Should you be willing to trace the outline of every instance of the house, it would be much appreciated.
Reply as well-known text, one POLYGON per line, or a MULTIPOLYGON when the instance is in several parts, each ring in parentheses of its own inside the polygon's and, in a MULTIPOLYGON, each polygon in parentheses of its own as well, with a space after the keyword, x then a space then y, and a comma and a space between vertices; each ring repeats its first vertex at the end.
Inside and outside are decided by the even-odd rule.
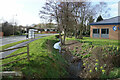
POLYGON ((90 26, 90 37, 93 38, 100 38, 111 39, 120 40, 120 16, 116 16, 118 17, 112 17, 114 18, 107 19, 97 22, 91 23, 90 26))
POLYGON ((57 33, 58 29, 57 31, 57 24, 52 24, 52 26, 47 25, 46 27, 46 24, 39 24, 35 26, 34 27, 36 31, 36 33, 57 33))
POLYGON ((2 26, 1 22, 0 25, 0 38, 3 37, 2 26))

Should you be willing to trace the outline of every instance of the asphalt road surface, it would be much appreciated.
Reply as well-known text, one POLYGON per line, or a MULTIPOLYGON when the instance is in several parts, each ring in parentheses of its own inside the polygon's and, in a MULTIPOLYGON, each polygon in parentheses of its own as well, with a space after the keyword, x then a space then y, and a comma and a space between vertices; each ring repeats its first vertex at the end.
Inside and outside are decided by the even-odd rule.
MULTIPOLYGON (((9 36, 11 37, 6 37, 0 38, 0 46, 1 46, 11 43, 23 40, 27 39, 26 38, 26 36, 9 36)), ((35 34, 35 37, 43 36, 47 36, 52 35, 54 34, 35 34)))
MULTIPOLYGON (((14 46, 10 47, 6 49, 12 49, 12 48, 16 48, 16 47, 22 47, 22 46, 25 46, 27 43, 29 43, 35 40, 36 40, 41 38, 32 39, 34 39, 21 43, 14 46)), ((1 58, 5 58, 8 55, 12 53, 18 49, 10 50, 10 51, 0 52, 0 60, 1 58)), ((41 37, 42 38, 42 37, 41 37)))
MULTIPOLYGON (((7 48, 8 49, 19 47, 26 45, 26 44, 38 39, 42 38, 43 35, 44 36, 55 35, 53 34, 37 34, 34 36, 39 37, 39 38, 34 39, 21 43, 11 47, 7 48), (41 37, 40 37, 40 36, 41 36, 41 37)), ((7 44, 18 41, 23 40, 27 39, 26 38, 25 36, 18 36, 16 37, 10 37, 8 38, 9 37, 5 38, 2 39, 6 41, 3 41, 5 46, 6 42, 9 42, 7 44)), ((3 58, 17 50, 18 49, 13 50, 4 52, 0 52, 0 58, 3 58)))

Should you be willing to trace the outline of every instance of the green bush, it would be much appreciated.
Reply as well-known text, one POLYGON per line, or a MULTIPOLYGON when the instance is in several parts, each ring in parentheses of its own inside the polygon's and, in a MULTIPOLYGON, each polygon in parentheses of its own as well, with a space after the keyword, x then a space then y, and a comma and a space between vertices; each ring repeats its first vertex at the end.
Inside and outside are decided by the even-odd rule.
POLYGON ((82 58, 87 58, 91 56, 91 54, 85 54, 87 55, 83 55, 82 58))
POLYGON ((112 70, 109 74, 109 78, 120 78, 120 68, 114 68, 114 70, 112 70))
POLYGON ((111 71, 110 71, 109 75, 103 74, 102 73, 101 78, 107 78, 111 79, 120 78, 120 68, 115 68, 111 71))
POLYGON ((20 31, 16 31, 15 34, 16 35, 21 35, 20 31))

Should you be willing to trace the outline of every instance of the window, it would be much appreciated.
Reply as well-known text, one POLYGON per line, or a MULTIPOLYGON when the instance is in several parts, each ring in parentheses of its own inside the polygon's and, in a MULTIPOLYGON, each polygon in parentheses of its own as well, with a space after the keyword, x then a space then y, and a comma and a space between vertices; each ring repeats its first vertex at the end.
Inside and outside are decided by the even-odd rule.
POLYGON ((101 34, 109 34, 109 29, 101 29, 101 34))
POLYGON ((50 29, 47 29, 47 31, 50 31, 50 29))
POLYGON ((93 34, 99 34, 99 29, 93 29, 93 34))

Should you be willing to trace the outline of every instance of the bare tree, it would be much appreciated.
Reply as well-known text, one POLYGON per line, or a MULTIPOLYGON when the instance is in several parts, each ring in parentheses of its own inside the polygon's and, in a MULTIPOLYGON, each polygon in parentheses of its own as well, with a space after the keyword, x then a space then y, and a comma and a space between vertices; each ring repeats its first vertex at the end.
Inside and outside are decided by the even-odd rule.
MULTIPOLYGON (((98 5, 93 6, 90 2, 83 2, 85 1, 81 2, 60 2, 58 3, 53 0, 54 1, 50 1, 46 2, 45 7, 44 5, 43 10, 40 11, 40 17, 43 19, 45 19, 52 22, 54 20, 55 20, 58 26, 58 28, 61 44, 65 44, 66 35, 68 36, 73 34, 74 32, 75 38, 78 38, 82 39, 83 38, 82 34, 84 33, 82 32, 89 32, 90 28, 90 26, 88 26, 89 23, 94 21, 94 17, 97 15, 96 10, 97 12, 97 8, 94 8, 97 6, 106 5, 105 3, 101 3, 98 5), (61 34, 62 30, 64 32, 64 36, 62 40, 61 34)), ((102 12, 102 7, 98 7, 100 8, 100 12, 102 12)))
POLYGON ((74 2, 75 11, 74 9, 75 18, 74 16, 75 20, 75 21, 77 24, 76 23, 74 30, 75 28, 75 38, 79 38, 82 39, 82 34, 86 26, 84 26, 88 23, 86 23, 90 15, 92 15, 91 8, 90 10, 91 4, 90 2, 76 2, 75 4, 74 2))
POLYGON ((61 36, 62 28, 60 24, 60 15, 59 11, 60 5, 56 2, 53 0, 49 1, 46 2, 44 7, 42 7, 43 9, 42 11, 41 9, 39 13, 40 17, 41 18, 47 20, 47 19, 50 20, 51 18, 56 21, 58 27, 59 35, 59 37, 62 45, 62 37, 61 36))

